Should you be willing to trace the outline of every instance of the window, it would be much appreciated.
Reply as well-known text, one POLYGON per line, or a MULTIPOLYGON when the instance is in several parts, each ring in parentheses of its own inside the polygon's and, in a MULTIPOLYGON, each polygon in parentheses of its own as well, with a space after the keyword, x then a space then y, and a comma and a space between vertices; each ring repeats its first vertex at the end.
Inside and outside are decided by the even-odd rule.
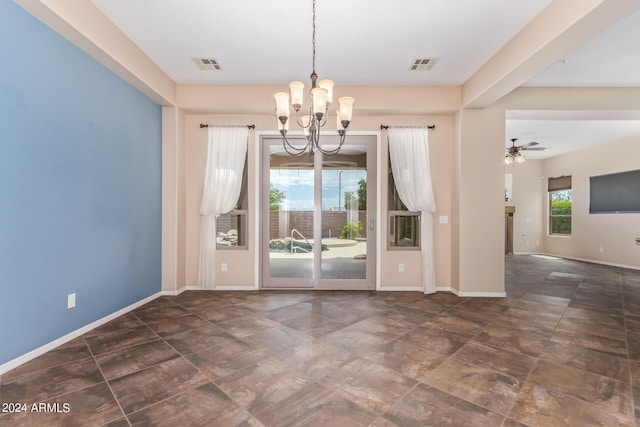
POLYGON ((388 250, 420 250, 420 212, 410 211, 407 208, 402 202, 397 191, 391 170, 391 166, 389 164, 388 219, 388 250))
POLYGON ((567 236, 571 235, 572 223, 572 191, 571 187, 572 183, 571 176, 565 176, 557 178, 549 178, 548 188, 549 196, 549 235, 562 235, 567 236))
POLYGON ((248 195, 247 160, 245 157, 245 164, 242 181, 242 184, 238 200, 233 210, 227 213, 219 216, 216 223, 217 235, 217 249, 247 249, 248 221, 248 195))

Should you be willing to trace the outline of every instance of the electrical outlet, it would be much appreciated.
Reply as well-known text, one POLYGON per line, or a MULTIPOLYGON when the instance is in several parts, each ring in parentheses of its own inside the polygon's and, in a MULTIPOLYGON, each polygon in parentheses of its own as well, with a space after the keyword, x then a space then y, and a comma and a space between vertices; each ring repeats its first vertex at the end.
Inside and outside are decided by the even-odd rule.
POLYGON ((398 263, 398 271, 400 272, 404 272, 404 264, 400 263, 399 265, 398 263))
POLYGON ((599 249, 600 253, 604 253, 605 251, 604 247, 600 247, 599 249))
POLYGON ((76 305, 76 293, 71 293, 73 294, 68 294, 67 303, 67 308, 70 309, 75 307, 76 305))
POLYGON ((221 266, 221 270, 222 272, 226 272, 228 271, 228 267, 227 263, 222 263, 221 266))

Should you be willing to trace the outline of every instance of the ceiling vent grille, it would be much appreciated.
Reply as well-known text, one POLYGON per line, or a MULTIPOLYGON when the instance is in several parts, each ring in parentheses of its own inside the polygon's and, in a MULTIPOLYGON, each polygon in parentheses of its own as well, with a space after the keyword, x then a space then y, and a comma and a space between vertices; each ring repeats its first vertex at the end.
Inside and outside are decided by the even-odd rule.
POLYGON ((199 69, 207 71, 221 71, 222 68, 217 60, 213 58, 192 58, 194 62, 195 62, 199 69))
POLYGON ((419 58, 414 60, 410 67, 411 72, 412 71, 426 71, 431 70, 438 60, 439 59, 433 58, 419 58))

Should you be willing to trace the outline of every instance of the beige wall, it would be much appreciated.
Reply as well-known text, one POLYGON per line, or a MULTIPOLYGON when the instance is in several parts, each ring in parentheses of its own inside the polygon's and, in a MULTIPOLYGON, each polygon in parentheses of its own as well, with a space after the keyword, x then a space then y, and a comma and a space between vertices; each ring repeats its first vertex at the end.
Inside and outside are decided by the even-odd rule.
MULTIPOLYGON (((588 176, 640 168, 640 138, 632 138, 582 150, 545 160, 542 165, 541 176, 544 180, 538 207, 527 208, 531 214, 540 208, 542 244, 541 251, 554 255, 640 268, 640 252, 632 239, 640 236, 640 214, 588 215, 588 176), (574 213, 572 237, 548 236, 546 214, 547 207, 546 178, 573 174, 574 213), (625 154, 617 157, 616 146, 625 154), (599 247, 604 247, 604 253, 600 252, 599 247)), ((640 111, 640 88, 518 88, 496 104, 496 108, 536 112, 548 110, 574 112, 587 112, 596 119, 600 114, 609 119, 619 112, 640 111)), ((532 186, 536 186, 534 173, 528 178, 532 186)), ((533 201, 531 193, 526 199, 533 201)))
POLYGON ((464 110, 457 116, 458 124, 457 149, 459 153, 458 160, 459 201, 458 240, 459 248, 457 261, 459 278, 458 291, 461 295, 478 296, 504 293, 504 171, 505 109, 499 106, 480 110, 464 110))
POLYGON ((185 242, 185 186, 184 163, 184 114, 174 107, 162 107, 162 166, 163 170, 162 185, 162 290, 169 292, 176 292, 185 286, 185 260, 184 256, 185 242))
POLYGON ((527 160, 525 163, 505 166, 505 174, 512 174, 513 196, 511 201, 504 203, 508 206, 515 206, 516 210, 514 217, 514 253, 540 253, 544 251, 544 226, 543 222, 544 208, 542 201, 546 200, 546 182, 543 177, 543 160, 527 160))
MULTIPOLYGON (((636 169, 640 169, 640 135, 630 138, 581 150, 546 160, 543 167, 544 178, 566 175, 572 175, 572 233, 570 237, 548 236, 545 232, 544 247, 546 253, 561 256, 631 267, 640 268, 640 245, 635 245, 635 238, 640 236, 640 213, 614 214, 589 214, 589 176, 599 175, 636 169), (604 252, 599 251, 602 247, 604 252)), ((544 221, 545 231, 547 226, 547 219, 545 214, 544 221)), ((546 210, 546 194, 542 199, 546 210)))
MULTIPOLYGON (((199 207, 206 166, 207 130, 199 128, 200 123, 216 124, 255 125, 257 130, 250 132, 249 153, 249 210, 251 214, 249 221, 249 241, 247 250, 217 251, 217 287, 245 287, 249 290, 256 285, 258 243, 256 235, 257 196, 255 183, 258 169, 257 159, 258 151, 256 133, 274 131, 274 118, 270 115, 218 115, 193 113, 186 114, 185 123, 185 235, 186 285, 197 285, 200 217, 199 207), (220 269, 221 262, 228 264, 228 271, 223 273, 220 269)), ((380 132, 380 124, 393 125, 436 125, 436 131, 430 131, 430 147, 432 174, 437 210, 435 215, 436 281, 439 287, 449 288, 451 283, 451 224, 438 224, 439 216, 450 216, 452 179, 453 145, 452 118, 447 116, 380 116, 366 117, 356 116, 350 128, 351 132, 380 132)), ((407 289, 419 289, 421 285, 421 253, 416 251, 387 251, 385 237, 380 241, 380 286, 384 288, 407 289), (404 273, 398 272, 398 263, 406 264, 404 273)), ((387 182, 385 178, 388 173, 388 146, 385 136, 378 147, 381 157, 381 186, 379 194, 382 211, 378 222, 381 236, 385 236, 387 229, 387 182)))

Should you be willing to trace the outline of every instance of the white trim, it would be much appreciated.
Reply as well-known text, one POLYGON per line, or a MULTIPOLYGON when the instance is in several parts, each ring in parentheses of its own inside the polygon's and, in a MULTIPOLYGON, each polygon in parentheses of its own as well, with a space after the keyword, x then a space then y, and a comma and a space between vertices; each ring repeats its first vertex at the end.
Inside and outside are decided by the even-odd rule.
MULTIPOLYGON (((382 197, 384 197, 381 192, 382 172, 382 135, 381 130, 375 133, 377 139, 376 142, 376 179, 377 183, 376 212, 376 277, 375 290, 382 290, 381 279, 381 250, 383 243, 381 232, 381 221, 386 220, 382 218, 382 197)), ((384 242, 386 248, 386 240, 387 236, 385 234, 384 242)))
POLYGON ((118 317, 163 295, 163 292, 158 292, 126 307, 93 322, 67 334, 38 348, 5 363, 0 366, 0 375, 1 375, 39 356, 96 328, 118 317))
POLYGON ((171 291, 163 291, 161 292, 162 296, 177 296, 187 290, 186 286, 177 290, 171 291))
POLYGON ((421 286, 413 287, 398 287, 386 286, 382 286, 378 288, 377 287, 377 291, 412 291, 423 292, 423 288, 421 286))
POLYGON ((273 131, 254 131, 255 142, 254 159, 254 207, 253 211, 254 221, 254 290, 261 290, 262 265, 261 261, 262 251, 262 244, 261 213, 262 188, 260 179, 262 175, 262 152, 260 142, 263 135, 279 135, 279 132, 273 131))
POLYGON ((545 251, 544 255, 573 260, 591 263, 616 267, 635 270, 640 270, 640 266, 634 266, 616 263, 612 263, 603 261, 588 259, 581 258, 564 255, 557 255, 559 254, 546 253, 545 251))
POLYGON ((498 298, 503 298, 507 297, 506 292, 459 292, 457 295, 460 297, 477 297, 498 298))
POLYGON ((437 287, 437 291, 447 291, 455 294, 460 297, 483 297, 502 298, 506 297, 506 292, 461 292, 458 290, 453 288, 437 287))
POLYGON ((537 251, 536 251, 534 252, 514 252, 513 255, 539 255, 544 253, 537 251))
POLYGON ((257 289, 254 285, 247 285, 245 286, 217 286, 212 290, 215 291, 253 291, 257 289))

